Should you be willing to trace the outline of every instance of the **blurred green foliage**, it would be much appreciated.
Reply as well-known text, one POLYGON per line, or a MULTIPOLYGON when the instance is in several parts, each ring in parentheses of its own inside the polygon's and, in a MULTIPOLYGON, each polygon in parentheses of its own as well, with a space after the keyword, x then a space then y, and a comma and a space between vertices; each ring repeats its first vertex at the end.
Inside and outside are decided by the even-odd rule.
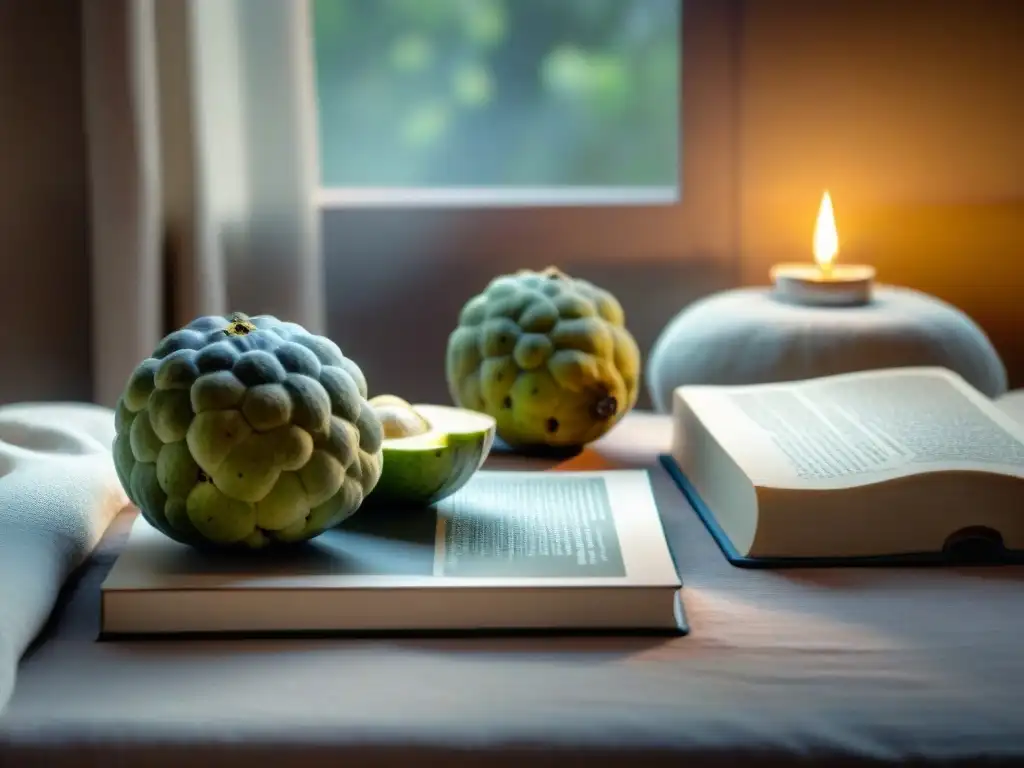
POLYGON ((681 0, 314 0, 314 29, 322 177, 323 186, 675 185, 678 173, 681 0))

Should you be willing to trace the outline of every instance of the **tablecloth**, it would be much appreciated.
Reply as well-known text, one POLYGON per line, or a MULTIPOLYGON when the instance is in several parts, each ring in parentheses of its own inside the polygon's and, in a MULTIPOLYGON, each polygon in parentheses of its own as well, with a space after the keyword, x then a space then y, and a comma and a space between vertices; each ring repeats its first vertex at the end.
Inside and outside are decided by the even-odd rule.
MULTIPOLYGON (((70 588, 45 637, 23 662, 14 696, 0 720, 0 767, 139 766, 151 767, 374 766, 636 765, 775 765, 822 757, 837 765, 898 763, 1024 764, 1024 568, 890 569, 751 571, 731 567, 655 458, 670 445, 668 417, 634 414, 591 450, 560 465, 565 468, 649 467, 665 527, 678 561, 691 634, 681 638, 574 637, 425 639, 221 640, 97 643, 98 589, 130 525, 130 512, 114 522, 88 568, 70 588)), ((496 456, 493 467, 516 462, 496 456)))

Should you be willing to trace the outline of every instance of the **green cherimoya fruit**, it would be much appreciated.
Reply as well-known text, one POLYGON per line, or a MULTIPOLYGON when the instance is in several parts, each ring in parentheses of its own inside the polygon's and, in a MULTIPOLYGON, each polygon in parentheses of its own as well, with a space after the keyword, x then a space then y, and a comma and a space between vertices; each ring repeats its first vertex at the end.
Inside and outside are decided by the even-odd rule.
POLYGON ((497 434, 512 447, 580 447, 608 432, 637 402, 640 373, 640 353, 632 334, 626 329, 622 307, 613 294, 584 280, 571 277, 551 266, 540 272, 525 270, 493 279, 483 292, 469 300, 460 312, 459 323, 448 340, 446 372, 450 394, 457 405, 490 414, 497 420, 497 434))
POLYGON ((197 547, 217 546, 255 549, 310 539, 354 513, 381 477, 383 432, 381 422, 367 401, 367 383, 359 367, 330 340, 270 316, 203 316, 165 337, 132 374, 116 407, 114 457, 119 479, 132 501, 152 525, 175 540, 197 547))
POLYGON ((383 470, 379 483, 367 499, 367 507, 387 505, 429 506, 453 494, 464 486, 482 465, 493 445, 497 425, 493 417, 471 410, 438 405, 418 404, 414 405, 392 395, 380 395, 369 400, 383 425, 383 470))

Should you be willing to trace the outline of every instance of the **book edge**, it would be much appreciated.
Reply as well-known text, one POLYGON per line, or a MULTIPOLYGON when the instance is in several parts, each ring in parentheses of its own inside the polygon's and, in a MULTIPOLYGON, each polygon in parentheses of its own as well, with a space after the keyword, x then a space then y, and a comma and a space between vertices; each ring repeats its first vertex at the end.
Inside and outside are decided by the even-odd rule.
MULTIPOLYGON (((481 624, 481 618, 453 618, 450 624, 420 625, 414 620, 403 626, 401 621, 387 625, 396 620, 374 612, 374 621, 382 622, 376 626, 367 625, 304 627, 298 621, 299 628, 243 628, 205 630, 199 629, 175 630, 147 629, 108 629, 111 622, 111 608, 117 603, 117 596, 108 594, 101 604, 101 616, 96 638, 148 636, 166 638, 170 636, 191 636, 202 637, 219 636, 250 637, 257 636, 290 637, 301 635, 341 636, 366 634, 384 636, 407 634, 463 634, 572 633, 687 634, 690 630, 681 588, 651 587, 640 588, 618 587, 612 589, 620 603, 623 599, 630 600, 628 593, 638 591, 650 598, 662 596, 670 601, 670 609, 659 608, 656 613, 647 613, 648 618, 631 622, 627 619, 621 624, 590 623, 585 619, 561 624, 557 622, 515 623, 504 626, 492 619, 481 624)), ((500 596, 492 600, 488 598, 488 605, 500 605, 500 596)), ((437 599, 439 590, 428 590, 433 593, 431 599, 437 599)), ((507 591, 497 587, 494 592, 501 594, 507 591)), ((513 590, 521 594, 531 590, 513 590)), ((318 616, 330 615, 319 611, 318 616)), ((216 594, 206 596, 216 599, 216 594)))
POLYGON ((1024 564, 1024 550, 1004 550, 1003 557, 975 562, 960 560, 941 552, 915 552, 896 555, 856 556, 788 557, 754 557, 740 555, 728 536, 718 523, 715 516, 670 454, 659 454, 659 460, 704 526, 707 531, 728 561, 736 567, 774 569, 788 568, 898 566, 991 566, 1024 564))

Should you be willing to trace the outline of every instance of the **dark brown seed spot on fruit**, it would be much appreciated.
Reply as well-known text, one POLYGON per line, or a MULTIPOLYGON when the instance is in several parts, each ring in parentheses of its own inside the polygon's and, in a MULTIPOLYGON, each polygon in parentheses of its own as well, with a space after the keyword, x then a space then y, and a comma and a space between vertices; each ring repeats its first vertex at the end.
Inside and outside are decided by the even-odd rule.
POLYGON ((531 395, 536 395, 538 394, 538 390, 536 387, 531 390, 531 395))
POLYGON ((237 476, 238 478, 242 478, 243 477, 243 473, 238 473, 237 476))
POLYGON ((551 433, 555 433, 559 427, 559 422, 554 418, 549 418, 546 423, 547 431, 551 433))
POLYGON ((503 407, 506 409, 510 409, 512 406, 512 402, 511 398, 512 397, 506 396, 503 401, 503 407))
POLYGON ((605 419, 609 418, 617 413, 617 399, 611 396, 605 396, 596 402, 594 406, 594 413, 598 418, 605 419))

